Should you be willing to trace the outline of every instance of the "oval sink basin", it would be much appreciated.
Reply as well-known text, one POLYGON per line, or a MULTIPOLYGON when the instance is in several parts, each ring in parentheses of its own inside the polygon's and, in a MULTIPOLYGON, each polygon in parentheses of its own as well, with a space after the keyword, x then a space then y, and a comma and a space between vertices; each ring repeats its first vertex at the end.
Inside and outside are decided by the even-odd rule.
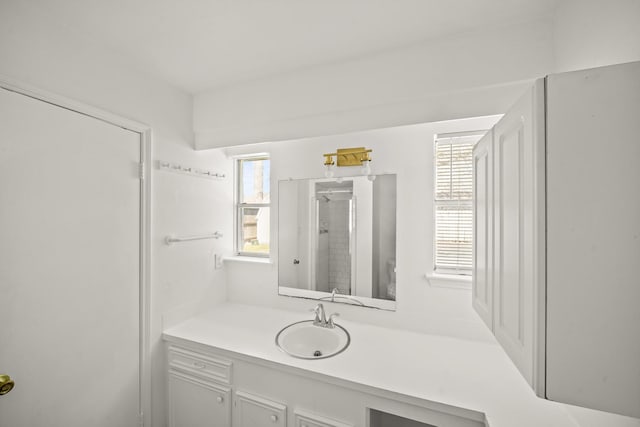
POLYGON ((321 359, 331 357, 340 353, 346 349, 350 342, 350 335, 343 327, 337 324, 332 328, 318 326, 313 324, 313 320, 307 320, 305 321, 297 322, 287 326, 278 333, 275 340, 278 347, 286 353, 294 357, 304 359, 321 359))

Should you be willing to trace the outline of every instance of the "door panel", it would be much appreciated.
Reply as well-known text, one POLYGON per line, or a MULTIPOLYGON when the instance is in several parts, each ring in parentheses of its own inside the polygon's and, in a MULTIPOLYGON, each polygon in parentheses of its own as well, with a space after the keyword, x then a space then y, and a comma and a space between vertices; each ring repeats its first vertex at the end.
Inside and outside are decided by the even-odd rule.
POLYGON ((0 326, 0 373, 10 374, 17 384, 12 392, 0 398, 0 426, 137 426, 139 407, 139 288, 140 184, 136 172, 140 157, 140 135, 93 118, 12 92, 0 90, 0 253, 0 293, 3 311, 0 326))
POLYGON ((494 163, 495 173, 494 189, 495 235, 494 308, 494 330, 495 336, 528 382, 534 387, 534 353, 535 319, 534 306, 536 257, 536 246, 534 240, 536 229, 534 210, 537 187, 534 185, 535 177, 536 157, 535 153, 533 104, 534 90, 530 89, 494 127, 494 163))
POLYGON ((493 130, 490 130, 476 145, 473 152, 474 196, 473 200, 474 218, 473 257, 473 307, 490 329, 493 329, 493 246, 493 164, 492 160, 493 152, 493 130))

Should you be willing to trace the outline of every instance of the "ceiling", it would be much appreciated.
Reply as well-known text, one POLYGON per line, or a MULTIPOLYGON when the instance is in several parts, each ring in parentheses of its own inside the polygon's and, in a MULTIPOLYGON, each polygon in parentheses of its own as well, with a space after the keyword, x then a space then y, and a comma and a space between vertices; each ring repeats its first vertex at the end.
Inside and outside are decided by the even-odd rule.
POLYGON ((191 93, 329 63, 333 63, 490 26, 510 24, 550 14, 558 0, 109 0, 30 0, 31 7, 76 35, 90 39, 98 46, 115 51, 133 66, 191 93))

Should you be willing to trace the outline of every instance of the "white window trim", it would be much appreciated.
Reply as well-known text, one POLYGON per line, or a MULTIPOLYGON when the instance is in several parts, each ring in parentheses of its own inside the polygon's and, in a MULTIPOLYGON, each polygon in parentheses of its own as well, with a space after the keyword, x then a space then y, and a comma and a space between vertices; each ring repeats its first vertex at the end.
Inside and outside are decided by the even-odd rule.
POLYGON ((223 257, 223 262, 239 262, 259 264, 273 264, 273 260, 271 258, 254 256, 249 257, 241 255, 237 255, 233 256, 223 257))
POLYGON ((269 253, 259 253, 245 252, 241 251, 240 239, 242 234, 240 229, 241 217, 241 207, 268 207, 271 211, 271 203, 240 203, 240 197, 241 179, 239 167, 240 160, 261 159, 270 159, 269 153, 263 152, 255 153, 233 156, 234 164, 234 255, 231 257, 226 257, 224 261, 231 261, 260 262, 264 260, 265 263, 269 263, 272 255, 272 249, 270 244, 269 253))
POLYGON ((436 187, 436 173, 435 144, 438 139, 461 137, 476 136, 480 139, 488 130, 478 130, 476 131, 468 131, 436 134, 434 138, 432 149, 433 154, 433 194, 432 198, 433 208, 432 231, 432 236, 433 250, 431 262, 431 270, 426 273, 425 277, 430 286, 437 287, 467 290, 471 290, 472 286, 472 277, 471 273, 467 274, 461 274, 454 272, 449 273, 441 270, 435 271, 436 241, 436 205, 435 201, 436 187))
POLYGON ((425 274, 425 277, 431 287, 436 287, 471 290, 472 286, 472 275, 448 274, 444 274, 433 272, 425 274))

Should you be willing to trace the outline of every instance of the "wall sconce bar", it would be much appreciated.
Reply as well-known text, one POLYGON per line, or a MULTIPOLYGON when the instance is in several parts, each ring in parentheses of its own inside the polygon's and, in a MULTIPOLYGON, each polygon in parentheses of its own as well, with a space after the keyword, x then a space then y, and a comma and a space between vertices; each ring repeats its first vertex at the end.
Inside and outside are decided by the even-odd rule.
POLYGON ((357 147, 355 148, 349 148, 339 149, 334 153, 322 154, 325 158, 324 165, 329 166, 336 164, 337 161, 337 167, 348 166, 362 166, 363 162, 367 161, 371 161, 370 153, 372 152, 372 149, 367 149, 364 147, 357 147), (335 156, 336 161, 333 160, 335 156))

